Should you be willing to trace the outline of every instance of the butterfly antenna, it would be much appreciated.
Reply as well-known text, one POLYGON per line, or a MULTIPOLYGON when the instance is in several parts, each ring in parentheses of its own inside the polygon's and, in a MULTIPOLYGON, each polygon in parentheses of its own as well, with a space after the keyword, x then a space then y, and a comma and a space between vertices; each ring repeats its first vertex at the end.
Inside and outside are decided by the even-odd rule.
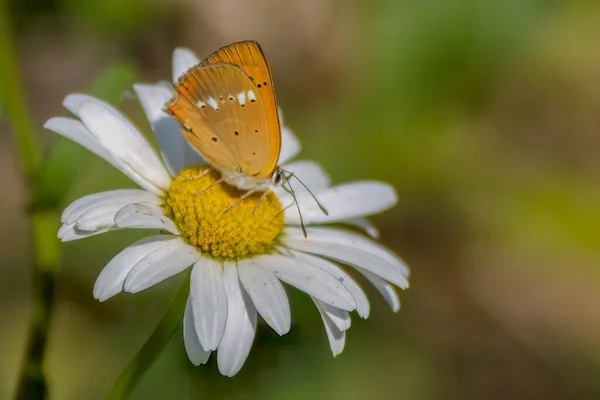
POLYGON ((329 215, 328 212, 324 206, 320 203, 316 197, 308 187, 304 184, 302 180, 301 180, 292 172, 288 172, 287 178, 288 182, 292 177, 296 179, 306 190, 311 196, 320 209, 325 215, 329 215))
POLYGON ((287 180, 283 183, 288 183, 289 188, 282 184, 282 188, 293 198, 293 204, 295 204, 299 214, 301 228, 305 239, 306 237, 307 239, 307 234, 302 215, 297 199, 295 193, 288 180, 287 180))
MULTIPOLYGON (((276 218, 282 213, 286 211, 288 209, 293 205, 294 205, 294 201, 293 200, 290 204, 280 210, 273 218, 271 222, 276 218)), ((288 182, 289 178, 289 176, 284 176, 283 180, 281 185, 288 194, 290 192, 284 186, 284 184, 288 182)))

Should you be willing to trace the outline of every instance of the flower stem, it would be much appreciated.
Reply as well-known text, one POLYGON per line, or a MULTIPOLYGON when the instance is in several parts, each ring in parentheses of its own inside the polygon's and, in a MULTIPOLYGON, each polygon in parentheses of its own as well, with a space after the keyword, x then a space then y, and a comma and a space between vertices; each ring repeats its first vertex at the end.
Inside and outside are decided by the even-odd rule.
POLYGON ((30 124, 31 119, 27 109, 24 96, 21 89, 19 72, 12 42, 11 22, 8 13, 6 1, 0 1, 0 79, 2 79, 3 97, 4 106, 11 120, 12 129, 26 176, 31 180, 36 170, 39 160, 39 156, 30 124))
POLYGON ((167 344, 181 323, 189 291, 189 275, 188 275, 163 316, 151 335, 128 365, 122 372, 106 398, 106 400, 113 400, 128 399, 133 390, 167 344))
POLYGON ((57 213, 53 211, 41 211, 32 213, 32 221, 34 252, 35 256, 33 272, 33 289, 27 349, 23 366, 20 374, 16 399, 43 399, 48 397, 48 386, 43 371, 43 361, 45 353, 50 321, 54 307, 54 291, 55 273, 61 263, 61 253, 56 237, 56 232, 59 226, 57 213))
MULTIPOLYGON (((45 353, 49 324, 54 304, 54 288, 55 272, 60 265, 61 252, 56 235, 59 219, 57 209, 50 207, 37 207, 30 210, 33 249, 34 253, 33 276, 33 294, 27 348, 23 365, 19 377, 16 399, 43 399, 47 397, 48 390, 43 371, 43 360, 45 353)), ((31 118, 26 106, 25 97, 21 89, 19 72, 13 47, 11 25, 6 2, 0 0, 0 77, 2 81, 4 107, 11 122, 13 133, 27 181, 30 188, 30 195, 34 192, 35 176, 39 163, 39 154, 30 124, 31 118)))

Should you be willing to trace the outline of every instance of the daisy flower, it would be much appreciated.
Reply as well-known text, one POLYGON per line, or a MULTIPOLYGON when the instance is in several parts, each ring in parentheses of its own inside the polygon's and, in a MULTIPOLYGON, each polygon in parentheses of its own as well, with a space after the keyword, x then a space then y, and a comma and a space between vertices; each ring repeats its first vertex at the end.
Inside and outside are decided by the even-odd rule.
MULTIPOLYGON (((159 84, 154 85, 138 84, 133 87, 156 136, 160 154, 156 152, 136 127, 115 108, 93 97, 81 94, 69 94, 62 103, 76 118, 55 117, 46 122, 45 127, 76 142, 104 159, 130 178, 140 188, 110 191, 88 195, 73 202, 63 212, 58 237, 63 241, 70 241, 121 229, 148 229, 160 232, 134 243, 110 260, 95 282, 93 296, 102 302, 122 292, 137 293, 191 267, 190 291, 183 318, 183 340, 188 357, 194 365, 205 364, 215 350, 220 373, 227 376, 234 376, 245 362, 255 336, 258 314, 280 336, 290 331, 291 317, 289 302, 282 281, 310 295, 321 316, 334 357, 343 350, 352 310, 365 319, 369 315, 370 305, 362 289, 344 270, 348 266, 366 277, 386 299, 393 311, 399 311, 400 303, 395 287, 408 288, 409 269, 396 255, 351 227, 361 229, 375 239, 378 231, 364 217, 391 208, 397 201, 394 189, 385 183, 368 181, 331 186, 329 178, 319 165, 311 161, 289 161, 300 151, 300 144, 288 128, 283 126, 279 164, 302 180, 329 212, 326 216, 302 186, 293 182, 308 237, 303 236, 298 212, 293 206, 281 211, 293 198, 276 186, 260 201, 260 194, 248 197, 228 212, 223 212, 239 199, 241 192, 225 183, 201 192, 220 178, 215 170, 202 174, 209 167, 181 136, 179 124, 161 110, 173 93, 171 85, 159 84)), ((173 80, 200 61, 190 50, 176 49, 173 60, 173 80)))

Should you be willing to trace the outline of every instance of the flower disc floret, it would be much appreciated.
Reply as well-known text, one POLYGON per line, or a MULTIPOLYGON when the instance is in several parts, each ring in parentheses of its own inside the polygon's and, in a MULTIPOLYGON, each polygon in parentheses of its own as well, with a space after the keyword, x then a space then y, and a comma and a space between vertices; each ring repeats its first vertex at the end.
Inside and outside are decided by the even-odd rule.
POLYGON ((284 215, 281 204, 275 194, 271 191, 255 193, 240 201, 240 197, 246 193, 224 183, 217 183, 221 175, 213 169, 206 171, 208 167, 200 166, 186 169, 173 181, 166 195, 165 213, 174 221, 182 236, 192 245, 196 247, 204 254, 208 254, 214 258, 229 259, 238 259, 269 252, 284 228, 284 215))

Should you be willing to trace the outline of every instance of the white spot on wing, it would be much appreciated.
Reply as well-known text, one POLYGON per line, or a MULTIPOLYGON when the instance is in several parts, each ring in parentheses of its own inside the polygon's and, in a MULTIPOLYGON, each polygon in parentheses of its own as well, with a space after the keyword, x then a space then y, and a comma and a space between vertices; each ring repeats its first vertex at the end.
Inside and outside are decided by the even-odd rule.
POLYGON ((208 103, 214 110, 218 110, 218 104, 214 98, 210 97, 208 99, 208 103))
POLYGON ((203 108, 207 105, 204 102, 200 101, 199 102, 198 100, 197 105, 199 108, 203 108))
POLYGON ((240 105, 244 105, 246 101, 246 94, 243 92, 241 92, 237 94, 237 98, 240 105))
POLYGON ((250 89, 247 93, 247 96, 250 101, 255 101, 256 99, 254 92, 251 90, 250 89))

